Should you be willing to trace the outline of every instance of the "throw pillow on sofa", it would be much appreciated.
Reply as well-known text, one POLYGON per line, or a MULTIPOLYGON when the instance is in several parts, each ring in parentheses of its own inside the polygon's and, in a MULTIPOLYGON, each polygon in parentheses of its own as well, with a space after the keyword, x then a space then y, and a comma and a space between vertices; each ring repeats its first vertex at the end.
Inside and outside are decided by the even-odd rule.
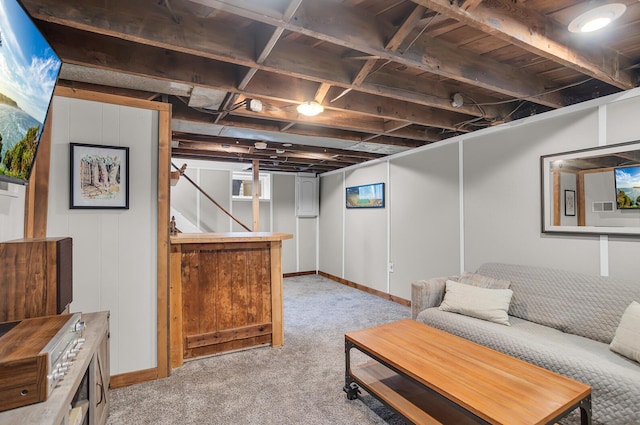
POLYGON ((497 279, 479 274, 475 273, 468 272, 464 272, 458 280, 459 282, 483 288, 498 289, 509 289, 511 284, 510 280, 505 280, 497 279))
POLYGON ((497 323, 510 326, 507 313, 512 295, 513 291, 509 289, 493 289, 483 288, 453 281, 447 279, 445 290, 444 299, 438 308, 443 311, 447 311, 461 314, 497 323))
POLYGON ((615 335, 610 345, 610 349, 615 352, 637 362, 640 362, 640 303, 633 301, 626 309, 616 330, 615 335))

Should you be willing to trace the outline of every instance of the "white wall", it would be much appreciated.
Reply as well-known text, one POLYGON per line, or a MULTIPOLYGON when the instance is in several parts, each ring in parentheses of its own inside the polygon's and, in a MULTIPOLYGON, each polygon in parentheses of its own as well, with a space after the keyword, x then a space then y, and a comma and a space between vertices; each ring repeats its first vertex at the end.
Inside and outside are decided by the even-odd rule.
POLYGON ((24 234, 25 189, 23 185, 17 185, 9 183, 7 190, 0 191, 0 242, 10 240, 23 238, 24 234))
POLYGON ((321 205, 319 243, 320 270, 343 277, 360 284, 409 299, 411 280, 457 274, 462 270, 474 270, 486 261, 546 266, 589 273, 637 279, 640 274, 640 238, 587 235, 542 234, 541 229, 541 195, 540 156, 640 139, 640 127, 627 125, 640 115, 640 88, 630 91, 465 135, 371 163, 321 175, 321 205), (344 186, 387 181, 388 202, 385 210, 372 214, 360 214, 356 220, 344 204, 344 186), (388 274, 386 252, 394 265, 394 272, 388 274), (361 250, 365 242, 373 246, 361 250))
POLYGON ((344 172, 340 172, 334 174, 322 175, 320 182, 320 213, 318 241, 319 251, 319 270, 342 278, 344 274, 344 217, 346 212, 345 203, 346 199, 344 181, 344 172))
POLYGON ((157 178, 158 122, 157 112, 153 111, 55 96, 53 106, 52 137, 47 237, 70 236, 73 240, 73 300, 70 310, 86 312, 109 310, 111 331, 111 374, 117 374, 157 367, 157 178), (70 142, 129 147, 129 196, 129 210, 87 210, 69 209, 69 146, 70 142))
POLYGON ((410 300, 410 287, 405 283, 424 278, 425 275, 444 276, 460 268, 460 214, 459 169, 458 164, 459 144, 450 144, 439 148, 401 157, 391 161, 390 174, 390 194, 388 206, 391 215, 390 226, 390 260, 394 266, 394 272, 389 274, 390 282, 389 293, 410 300))
MULTIPOLYGON (((366 282, 367 286, 380 291, 387 291, 387 224, 389 207, 383 208, 346 209, 344 219, 344 278, 353 282, 366 282)), ((367 166, 356 168, 345 173, 345 183, 347 187, 373 183, 387 182, 387 169, 386 163, 374 163, 367 166)), ((385 196, 388 200, 388 184, 385 184, 385 196)))

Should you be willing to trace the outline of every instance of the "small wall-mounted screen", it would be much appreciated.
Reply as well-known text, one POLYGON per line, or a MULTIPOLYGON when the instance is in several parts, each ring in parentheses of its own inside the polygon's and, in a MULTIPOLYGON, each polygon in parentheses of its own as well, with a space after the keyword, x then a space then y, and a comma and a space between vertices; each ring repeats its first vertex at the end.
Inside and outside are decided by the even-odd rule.
POLYGON ((384 183, 376 183, 367 185, 355 186, 346 188, 346 208, 383 208, 385 203, 384 200, 384 183))
POLYGON ((24 185, 28 182, 39 144, 48 110, 61 66, 61 61, 35 25, 23 7, 15 0, 1 0, 0 5, 0 180, 24 185))
POLYGON ((640 165, 635 166, 617 168, 614 170, 617 207, 619 209, 640 209, 640 165))

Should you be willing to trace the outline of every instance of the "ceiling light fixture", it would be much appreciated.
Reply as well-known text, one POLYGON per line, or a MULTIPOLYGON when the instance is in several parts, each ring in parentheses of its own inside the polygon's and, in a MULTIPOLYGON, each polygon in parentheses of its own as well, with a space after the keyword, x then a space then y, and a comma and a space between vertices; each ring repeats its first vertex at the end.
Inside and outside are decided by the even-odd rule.
POLYGON ((297 106, 297 111, 301 114, 307 116, 314 116, 319 114, 324 111, 324 107, 315 101, 308 101, 304 102, 297 106))
POLYGON ((267 143, 265 142, 255 142, 254 145, 256 149, 266 149, 267 147, 267 143))
POLYGON ((584 33, 596 31, 606 26, 622 15, 626 9, 626 5, 619 3, 613 3, 597 7, 581 14, 570 22, 568 28, 570 32, 579 33, 584 33))
POLYGON ((256 99, 247 99, 246 102, 246 109, 253 112, 261 112, 263 109, 263 105, 261 101, 256 99))
POLYGON ((456 93, 452 96, 451 101, 451 103, 452 107, 456 108, 460 108, 464 104, 464 100, 462 94, 460 93, 456 93))

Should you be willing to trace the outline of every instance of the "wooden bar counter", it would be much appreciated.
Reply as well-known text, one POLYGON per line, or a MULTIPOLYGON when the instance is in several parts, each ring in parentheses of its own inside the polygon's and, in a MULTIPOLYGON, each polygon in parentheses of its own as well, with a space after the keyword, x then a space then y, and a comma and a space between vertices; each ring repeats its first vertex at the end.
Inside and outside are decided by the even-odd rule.
POLYGON ((170 282, 170 322, 171 367, 179 367, 187 359, 264 345, 280 346, 284 344, 282 276, 282 241, 294 237, 289 233, 245 232, 241 233, 182 233, 171 237, 170 282))

